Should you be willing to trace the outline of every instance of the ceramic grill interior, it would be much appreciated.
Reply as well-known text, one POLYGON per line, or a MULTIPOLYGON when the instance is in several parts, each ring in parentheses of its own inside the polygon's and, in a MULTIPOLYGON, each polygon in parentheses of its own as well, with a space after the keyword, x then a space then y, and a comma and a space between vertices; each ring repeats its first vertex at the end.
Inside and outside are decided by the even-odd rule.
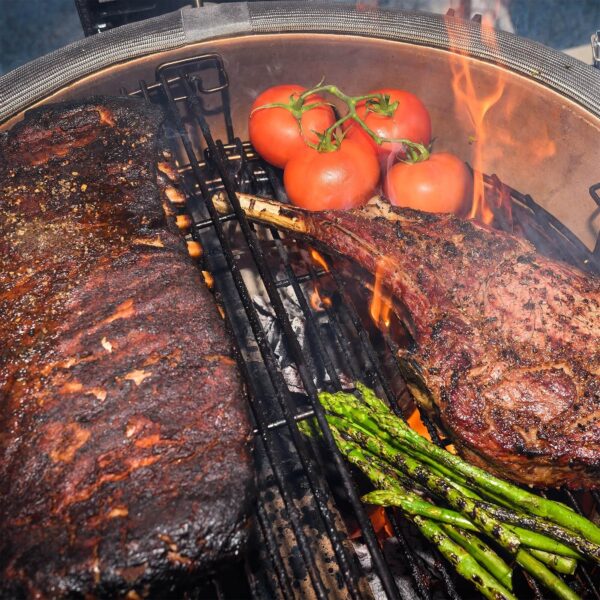
MULTIPOLYGON (((184 11, 103 34, 109 39, 89 40, 13 72, 0 81, 1 116, 7 129, 33 104, 84 98, 98 94, 130 96, 164 107, 169 119, 163 135, 173 154, 186 200, 178 208, 186 238, 202 249, 198 263, 234 338, 240 369, 249 393, 258 488, 248 551, 217 573, 177 593, 189 598, 472 598, 476 593, 396 509, 367 510, 360 498, 369 488, 368 482, 338 451, 317 396, 320 391, 354 391, 357 380, 369 386, 404 418, 416 410, 397 358, 399 341, 394 326, 382 331, 369 316, 369 304, 375 284, 372 277, 309 242, 247 220, 237 195, 250 194, 287 202, 281 172, 260 159, 248 140, 247 119, 255 96, 268 86, 295 80, 309 88, 323 78, 354 94, 393 83, 418 94, 431 112, 437 148, 471 158, 473 124, 455 108, 453 60, 463 60, 484 95, 503 83, 503 108, 489 111, 489 131, 504 133, 487 137, 484 155, 478 165, 489 206, 510 207, 511 221, 497 208, 493 226, 514 232, 532 242, 540 252, 575 265, 587 273, 600 273, 600 177, 595 150, 598 144, 600 76, 593 68, 506 33, 487 41, 479 24, 424 14, 324 5, 275 2, 208 7, 184 11), (301 423, 316 423, 321 436, 303 436, 301 423), (218 211, 213 199, 225 197, 231 208, 225 215, 218 211)), ((564 579, 583 598, 600 599, 600 570, 588 562, 564 579)), ((549 490, 545 494, 592 518, 600 511, 599 493, 549 490)), ((552 597, 531 577, 517 567, 513 583, 518 598, 552 597)), ((451 443, 424 414, 420 417, 431 439, 443 448, 451 443)))

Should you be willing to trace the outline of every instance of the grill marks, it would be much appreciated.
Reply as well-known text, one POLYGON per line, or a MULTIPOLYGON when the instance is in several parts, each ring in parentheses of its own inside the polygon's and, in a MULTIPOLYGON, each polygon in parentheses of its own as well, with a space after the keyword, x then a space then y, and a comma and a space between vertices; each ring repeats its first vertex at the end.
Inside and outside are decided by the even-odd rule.
POLYGON ((114 594, 175 589, 187 577, 214 568, 218 561, 233 556, 243 541, 252 477, 247 441, 249 427, 241 385, 228 340, 210 294, 204 287, 172 219, 166 220, 159 192, 167 183, 156 181, 157 135, 163 114, 134 101, 102 99, 79 105, 51 107, 35 111, 0 140, 0 244, 0 487, 0 589, 5 595, 24 593, 55 596, 77 592, 114 594))
POLYGON ((384 282, 411 312, 416 346, 401 353, 407 367, 410 386, 421 403, 442 422, 462 451, 477 463, 491 465, 496 472, 521 482, 546 486, 599 487, 600 478, 600 279, 537 255, 526 241, 447 216, 424 215, 415 211, 395 209, 383 204, 347 213, 322 213, 307 217, 310 234, 341 253, 351 256, 372 272, 382 260, 385 267, 384 282))

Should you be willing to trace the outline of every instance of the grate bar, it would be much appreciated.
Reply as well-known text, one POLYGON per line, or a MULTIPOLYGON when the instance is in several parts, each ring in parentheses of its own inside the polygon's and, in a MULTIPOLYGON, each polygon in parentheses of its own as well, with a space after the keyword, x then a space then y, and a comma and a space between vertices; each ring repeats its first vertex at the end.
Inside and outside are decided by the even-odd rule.
MULTIPOLYGON (((253 308, 252 303, 238 266, 233 255, 231 247, 215 209, 211 202, 206 202, 207 207, 214 220, 214 226, 235 284, 247 314, 251 326, 270 374, 272 374, 278 399, 285 391, 275 375, 279 373, 275 359, 266 342, 265 335, 256 312, 253 308)), ((297 512, 288 494, 282 477, 281 493, 287 506, 301 553, 308 570, 317 597, 321 600, 326 599, 326 592, 323 582, 317 569, 306 538, 301 527, 301 517, 297 512)), ((185 135, 180 137, 191 164, 202 195, 208 198, 208 191, 205 187, 200 168, 193 149, 185 135)), ((163 72, 160 76, 163 85, 163 89, 167 97, 172 116, 180 132, 185 130, 175 102, 174 97, 163 72)), ((268 449, 268 438, 264 435, 265 445, 268 449)), ((272 462, 273 469, 277 470, 277 462, 272 462)))
MULTIPOLYGON (((293 357, 311 402, 325 441, 341 476, 345 490, 349 497, 385 590, 390 598, 400 597, 392 575, 379 547, 373 529, 355 489, 349 473, 333 439, 322 408, 317 398, 317 390, 309 374, 302 354, 276 287, 274 279, 268 268, 256 237, 243 213, 222 157, 218 156, 218 150, 195 97, 191 94, 188 100, 189 106, 197 120, 209 149, 215 158, 217 167, 222 177, 227 196, 238 217, 238 221, 243 232, 276 314, 283 329, 293 357)), ((350 569, 348 560, 326 503, 324 486, 310 485, 322 515, 335 552, 350 590, 356 595, 356 583, 350 569)), ((302 447, 301 435, 288 410, 289 394, 281 375, 278 371, 274 382, 278 388, 278 397, 293 440, 298 448, 302 447)), ((299 456, 311 484, 314 484, 316 472, 300 452, 299 456)), ((210 211, 216 213, 211 200, 207 195, 206 203, 210 211)), ((184 86, 187 79, 183 78, 184 86)))

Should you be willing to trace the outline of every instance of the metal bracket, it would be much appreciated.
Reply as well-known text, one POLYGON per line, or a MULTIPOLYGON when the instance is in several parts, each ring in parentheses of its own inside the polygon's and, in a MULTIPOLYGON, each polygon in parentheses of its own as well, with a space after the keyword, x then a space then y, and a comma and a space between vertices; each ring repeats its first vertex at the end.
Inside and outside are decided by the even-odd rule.
POLYGON ((600 30, 597 30, 596 33, 591 36, 591 41, 593 60, 593 66, 600 69, 600 30))

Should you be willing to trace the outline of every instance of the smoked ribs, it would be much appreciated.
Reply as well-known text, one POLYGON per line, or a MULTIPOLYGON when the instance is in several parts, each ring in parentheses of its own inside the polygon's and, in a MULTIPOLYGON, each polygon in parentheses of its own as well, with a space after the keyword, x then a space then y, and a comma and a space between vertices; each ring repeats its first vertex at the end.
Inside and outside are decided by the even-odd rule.
POLYGON ((173 593, 180 585, 215 569, 220 561, 235 557, 244 543, 253 488, 249 422, 243 389, 224 325, 177 228, 165 197, 177 195, 161 143, 162 111, 132 99, 95 98, 81 103, 53 105, 33 110, 9 132, 0 135, 0 597, 140 597, 173 593))

